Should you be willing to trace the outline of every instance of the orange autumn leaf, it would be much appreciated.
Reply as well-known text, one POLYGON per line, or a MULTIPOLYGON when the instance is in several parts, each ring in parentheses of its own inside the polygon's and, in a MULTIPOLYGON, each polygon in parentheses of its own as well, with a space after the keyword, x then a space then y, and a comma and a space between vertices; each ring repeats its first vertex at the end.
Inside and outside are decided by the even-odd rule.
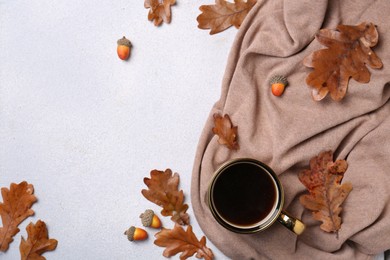
POLYGON ((20 249, 21 257, 22 260, 42 260, 47 259, 42 256, 43 253, 54 250, 57 246, 57 239, 48 239, 48 231, 45 222, 38 220, 36 224, 30 223, 26 228, 28 235, 27 241, 22 237, 19 249, 20 249))
POLYGON ((189 224, 189 216, 186 212, 188 208, 188 204, 184 204, 184 194, 183 190, 178 190, 179 181, 179 177, 178 173, 172 174, 172 172, 169 168, 164 171, 152 170, 150 174, 152 178, 144 178, 144 182, 149 189, 148 190, 144 189, 141 191, 144 197, 150 201, 162 207, 163 208, 161 212, 162 216, 172 216, 171 219, 174 222, 181 225, 185 225, 189 224))
POLYGON ((28 217, 34 214, 34 212, 31 208, 32 204, 37 201, 36 197, 33 195, 34 189, 32 184, 29 184, 25 181, 18 184, 13 183, 10 185, 10 189, 6 188, 1 188, 1 192, 3 199, 3 203, 0 203, 0 213, 2 221, 2 227, 0 227, 0 251, 4 252, 8 250, 10 244, 13 240, 13 236, 15 236, 19 231, 18 225, 24 220, 28 217))
POLYGON ((371 68, 378 69, 383 66, 381 59, 372 51, 371 47, 374 47, 378 42, 378 32, 374 24, 364 22, 356 26, 341 25, 337 26, 336 30, 326 29, 322 29, 317 33, 316 38, 320 43, 328 48, 322 49, 314 52, 304 59, 304 65, 315 69, 306 77, 306 82, 312 89, 312 98, 317 101, 321 100, 329 93, 332 99, 338 101, 344 98, 347 91, 349 80, 351 77, 358 82, 363 83, 369 83, 371 74, 366 65, 370 66, 371 68))
POLYGON ((163 229, 159 232, 155 234, 156 240, 153 242, 158 246, 167 248, 163 251, 163 256, 168 257, 181 253, 180 258, 181 260, 186 259, 196 254, 197 259, 203 258, 206 260, 210 260, 214 258, 213 252, 206 245, 206 238, 204 235, 199 241, 193 232, 191 224, 188 226, 186 232, 180 225, 175 225, 174 229, 163 229))
POLYGON ((161 25, 164 22, 169 24, 171 21, 171 5, 175 4, 176 0, 145 0, 144 5, 145 8, 150 8, 148 15, 148 20, 150 21, 154 21, 154 25, 157 26, 161 25))
POLYGON ((347 162, 344 160, 337 160, 333 163, 333 154, 330 150, 322 153, 310 160, 310 170, 306 169, 299 173, 299 179, 305 186, 308 190, 310 194, 305 194, 300 197, 300 201, 303 206, 312 211, 313 218, 323 223, 319 227, 326 232, 336 232, 340 229, 342 221, 341 220, 340 214, 342 210, 341 205, 345 200, 352 189, 352 183, 345 183, 341 184, 344 174, 347 169, 347 162))
POLYGON ((214 134, 218 135, 219 139, 218 140, 219 144, 226 145, 229 149, 233 150, 237 150, 239 149, 239 145, 237 141, 237 135, 238 127, 233 125, 229 116, 229 115, 225 114, 223 117, 217 113, 213 115, 214 119, 214 123, 215 125, 213 129, 212 130, 214 134))
POLYGON ((215 34, 220 32, 232 26, 239 28, 247 14, 252 8, 256 4, 257 0, 234 0, 234 4, 225 0, 216 0, 214 5, 203 5, 199 8, 202 13, 197 17, 198 25, 199 29, 211 29, 210 34, 215 34))

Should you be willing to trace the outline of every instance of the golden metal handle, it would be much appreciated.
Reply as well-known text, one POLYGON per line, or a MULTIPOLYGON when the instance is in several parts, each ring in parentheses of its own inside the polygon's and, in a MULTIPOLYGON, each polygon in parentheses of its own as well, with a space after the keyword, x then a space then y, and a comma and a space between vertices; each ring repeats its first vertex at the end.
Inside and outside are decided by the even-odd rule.
POLYGON ((286 227, 293 232, 298 235, 302 234, 305 228, 305 225, 300 220, 293 217, 288 214, 284 211, 282 211, 278 217, 278 221, 286 227))

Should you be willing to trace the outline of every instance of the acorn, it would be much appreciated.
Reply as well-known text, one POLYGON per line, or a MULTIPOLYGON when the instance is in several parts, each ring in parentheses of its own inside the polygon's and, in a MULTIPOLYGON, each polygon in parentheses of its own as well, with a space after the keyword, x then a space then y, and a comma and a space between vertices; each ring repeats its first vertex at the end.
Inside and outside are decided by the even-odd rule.
POLYGON ((156 228, 157 229, 161 228, 162 224, 160 220, 157 215, 155 215, 154 211, 150 209, 146 209, 145 212, 140 215, 141 221, 143 225, 143 226, 148 227, 156 228))
POLYGON ((147 239, 148 235, 146 231, 143 229, 133 226, 132 225, 129 229, 124 232, 125 235, 127 235, 128 240, 132 242, 132 241, 136 241, 143 240, 147 239))
POLYGON ((283 94, 284 90, 288 83, 286 78, 284 76, 280 75, 275 75, 270 79, 269 83, 271 86, 271 90, 273 95, 277 96, 281 96, 283 94))
POLYGON ((118 46, 117 47, 117 51, 118 57, 122 60, 126 60, 130 57, 132 44, 131 43, 124 35, 123 38, 119 39, 117 42, 118 46))

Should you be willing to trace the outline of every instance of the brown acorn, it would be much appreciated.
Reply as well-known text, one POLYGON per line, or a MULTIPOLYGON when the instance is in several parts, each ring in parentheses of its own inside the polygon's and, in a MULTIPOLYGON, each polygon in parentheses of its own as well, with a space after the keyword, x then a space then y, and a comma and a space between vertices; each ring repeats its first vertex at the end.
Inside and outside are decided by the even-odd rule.
POLYGON ((273 95, 277 96, 281 96, 283 94, 284 90, 288 83, 286 78, 284 76, 280 75, 275 75, 270 79, 269 83, 271 86, 271 90, 273 95))
POLYGON ((127 235, 128 240, 132 242, 133 241, 143 240, 147 239, 148 235, 146 231, 143 229, 137 227, 131 226, 131 227, 123 233, 126 235, 127 235))
POLYGON ((162 224, 160 220, 157 215, 155 215, 154 211, 150 209, 146 209, 145 212, 140 215, 141 221, 143 225, 143 226, 148 227, 157 228, 157 229, 161 228, 162 224))

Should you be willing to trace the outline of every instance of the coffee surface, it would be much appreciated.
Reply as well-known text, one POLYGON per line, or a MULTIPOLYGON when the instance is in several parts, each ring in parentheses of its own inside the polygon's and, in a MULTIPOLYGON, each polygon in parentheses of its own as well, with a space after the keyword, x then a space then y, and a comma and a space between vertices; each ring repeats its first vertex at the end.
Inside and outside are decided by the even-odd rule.
POLYGON ((237 163, 225 169, 217 178, 212 193, 214 204, 216 210, 222 218, 234 225, 241 226, 251 226, 262 221, 272 211, 276 198, 276 188, 274 182, 266 171, 257 165, 249 163, 237 163))

